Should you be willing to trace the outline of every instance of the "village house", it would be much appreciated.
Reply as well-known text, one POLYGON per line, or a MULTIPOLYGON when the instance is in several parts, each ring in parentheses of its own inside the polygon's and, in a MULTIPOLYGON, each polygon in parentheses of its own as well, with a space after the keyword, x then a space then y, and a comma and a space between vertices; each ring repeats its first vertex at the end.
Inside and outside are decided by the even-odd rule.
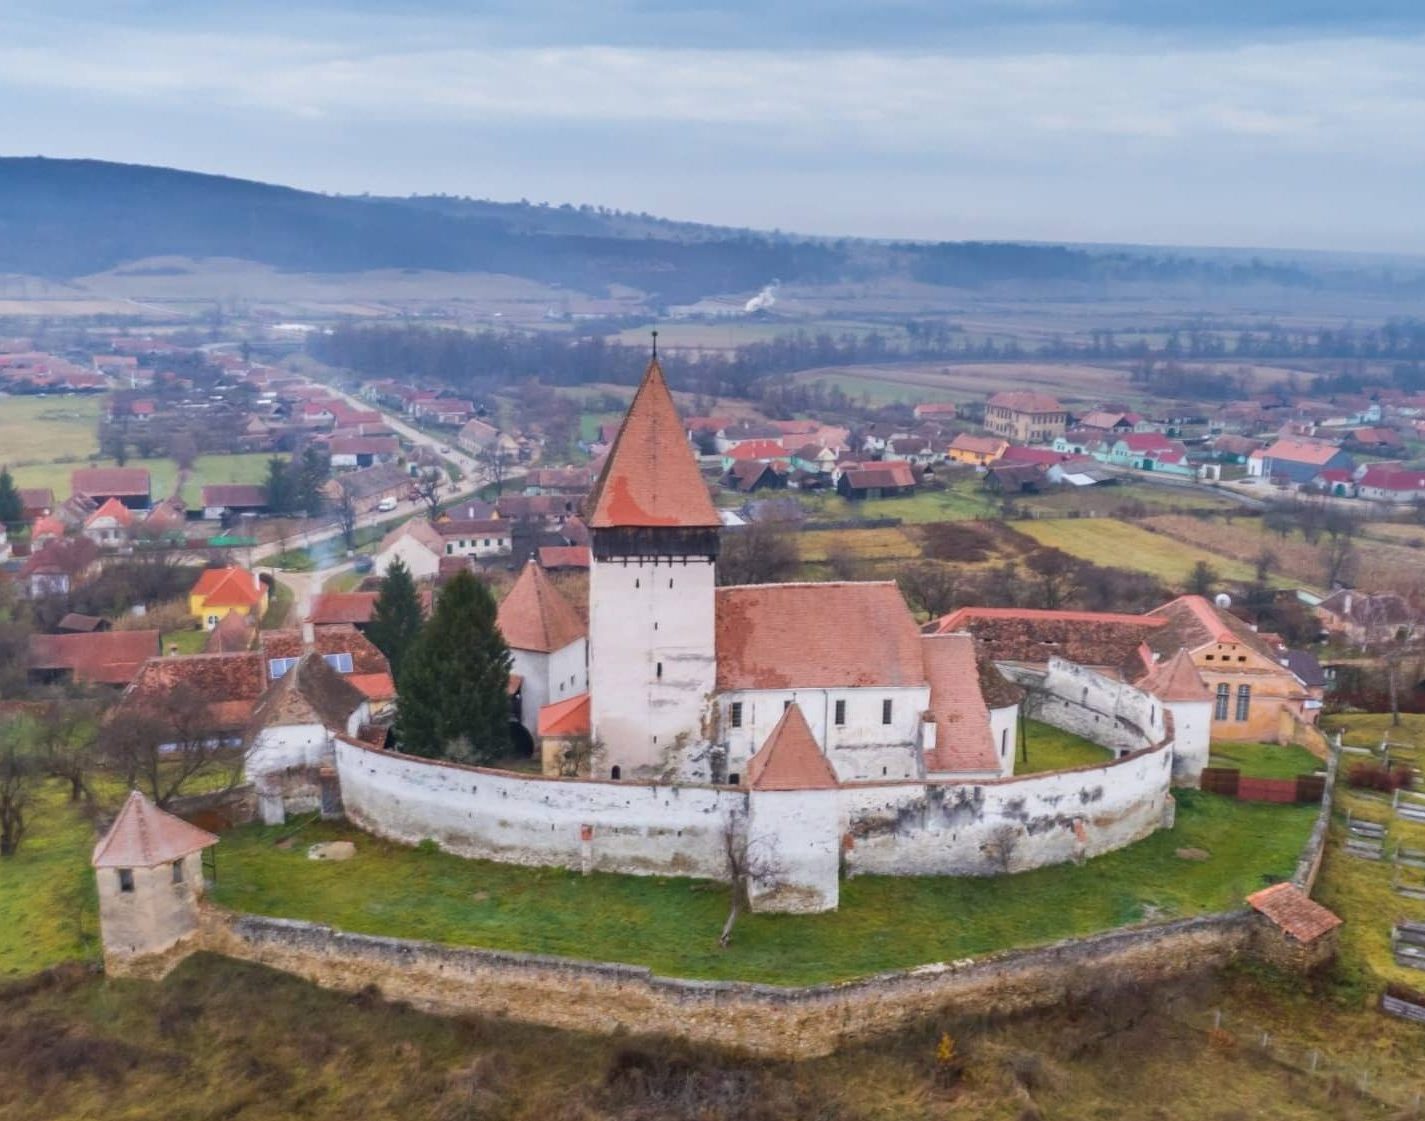
POLYGON ((1251 453, 1248 459, 1248 475, 1271 479, 1280 479, 1299 484, 1308 484, 1319 471, 1337 468, 1352 468, 1353 462, 1348 453, 1332 444, 1300 439, 1279 439, 1266 448, 1251 453))
POLYGON ((368 468, 378 464, 394 463, 401 453, 396 437, 378 436, 334 436, 327 443, 331 466, 335 469, 358 468, 368 468))
POLYGON ((115 550, 127 545, 134 520, 134 515, 131 510, 116 498, 108 498, 85 520, 81 533, 101 548, 115 550))
POLYGON ((49 488, 18 488, 22 506, 22 518, 29 523, 40 517, 49 515, 55 507, 55 500, 53 491, 49 488))
POLYGON ((1195 474, 1195 469, 1188 459, 1186 448, 1180 443, 1156 432, 1129 433, 1112 438, 1108 444, 1090 453, 1100 462, 1147 471, 1190 477, 1195 474))
POLYGON ((189 613, 198 619, 204 630, 211 630, 226 616, 231 613, 260 617, 266 614, 269 603, 268 585, 254 573, 238 567, 205 569, 189 593, 189 613))
POLYGON ((323 592, 313 597, 307 620, 318 628, 341 625, 350 625, 363 632, 372 619, 379 592, 323 592))
POLYGON ((1123 412, 1099 409, 1088 412, 1077 420, 1076 428, 1094 431, 1101 435, 1117 436, 1128 433, 1144 433, 1156 430, 1155 424, 1147 418, 1135 412, 1123 412))
POLYGON ((29 597, 33 599, 67 595, 89 581, 99 570, 99 547, 87 537, 65 537, 61 535, 46 540, 25 559, 19 574, 29 597))
POLYGON ((534 468, 527 472, 523 481, 525 494, 530 496, 543 495, 557 495, 581 497, 587 493, 593 481, 593 472, 587 465, 550 468, 534 468))
POLYGON ((397 696, 389 664, 384 654, 351 623, 336 623, 320 626, 308 622, 301 627, 262 631, 259 636, 259 649, 264 659, 268 681, 278 680, 307 654, 314 652, 361 693, 372 706, 389 705, 397 696))
POLYGON ((374 574, 381 577, 386 576, 393 562, 399 558, 415 580, 432 580, 439 571, 441 557, 445 555, 445 543, 439 531, 425 518, 417 517, 404 522, 385 535, 374 557, 374 574))
POLYGON ((1408 504, 1425 497, 1425 468, 1409 468, 1397 463, 1374 463, 1356 470, 1354 480, 1354 489, 1357 497, 1371 501, 1396 504, 1408 504))
POLYGON ((219 520, 246 514, 257 515, 267 514, 269 507, 268 495, 265 486, 254 484, 212 484, 203 486, 201 496, 204 519, 219 520))
POLYGON ((953 402, 923 402, 913 407, 913 414, 916 420, 952 421, 958 416, 958 406, 953 402))
POLYGON ((940 458, 940 454, 929 439, 919 436, 899 436, 889 439, 883 458, 887 462, 902 461, 919 466, 929 466, 940 458))
POLYGON ((160 632, 152 629, 120 631, 97 629, 82 633, 30 635, 28 641, 27 667, 30 680, 41 685, 68 682, 127 687, 146 660, 160 654, 160 632))
POLYGON ((1048 395, 1030 391, 1002 391, 991 396, 986 403, 984 426, 992 433, 1022 443, 1043 444, 1051 441, 1066 429, 1067 412, 1058 400, 1048 395))
POLYGON ((1327 634, 1356 646, 1368 646, 1414 639, 1425 630, 1425 615, 1405 597, 1395 593, 1369 593, 1341 588, 1320 602, 1314 610, 1327 634))
POLYGON ((910 463, 902 461, 839 464, 836 479, 836 487, 839 494, 848 499, 857 501, 905 496, 914 493, 916 480, 910 463))
POLYGON ((71 472, 71 492, 100 505, 112 498, 133 510, 146 510, 151 504, 151 482, 149 470, 142 468, 82 468, 71 472))
POLYGON ((512 547, 513 522, 504 519, 474 520, 443 518, 433 525, 441 539, 441 555, 447 557, 462 557, 485 558, 511 555, 512 547))
POLYGON ((955 436, 948 446, 946 456, 952 462, 981 466, 986 466, 998 459, 1010 446, 1010 442, 1002 437, 977 435, 969 433, 960 433, 955 436))

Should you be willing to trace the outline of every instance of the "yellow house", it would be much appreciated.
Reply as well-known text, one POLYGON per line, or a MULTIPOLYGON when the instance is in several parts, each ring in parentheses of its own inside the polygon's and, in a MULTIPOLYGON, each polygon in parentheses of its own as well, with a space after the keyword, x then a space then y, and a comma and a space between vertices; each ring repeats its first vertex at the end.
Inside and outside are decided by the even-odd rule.
POLYGON ((1211 734, 1212 741, 1281 742, 1291 739, 1298 724, 1314 725, 1320 707, 1305 684, 1283 664, 1275 650, 1247 624, 1199 596, 1185 595, 1152 611, 1149 616, 1167 617, 1174 640, 1185 647, 1214 700, 1211 734))
POLYGON ((960 433, 950 444, 947 450, 947 457, 950 461, 978 466, 984 466, 1000 458, 1009 447, 1011 442, 1001 437, 993 436, 979 436, 967 433, 960 433))
POLYGON ((261 616, 266 612, 269 602, 268 587, 253 573, 238 567, 205 570, 189 594, 189 612, 198 619, 204 630, 211 630, 230 613, 261 616))

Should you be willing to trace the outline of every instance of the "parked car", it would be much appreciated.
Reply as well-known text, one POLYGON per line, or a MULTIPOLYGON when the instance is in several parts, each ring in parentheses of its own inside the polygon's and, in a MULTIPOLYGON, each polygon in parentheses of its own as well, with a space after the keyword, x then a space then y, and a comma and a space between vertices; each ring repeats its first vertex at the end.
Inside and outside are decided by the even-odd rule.
POLYGON ((391 496, 387 496, 380 501, 376 509, 382 513, 394 511, 397 507, 398 503, 396 498, 391 496))
POLYGON ((368 555, 360 555, 355 560, 353 566, 355 572, 363 574, 371 572, 374 568, 374 559, 368 555))

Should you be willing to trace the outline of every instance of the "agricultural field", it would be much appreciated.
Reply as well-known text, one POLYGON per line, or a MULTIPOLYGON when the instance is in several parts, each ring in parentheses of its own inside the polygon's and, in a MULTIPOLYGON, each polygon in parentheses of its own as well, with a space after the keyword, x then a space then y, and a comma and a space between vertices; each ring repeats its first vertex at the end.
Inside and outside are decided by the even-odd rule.
MULTIPOLYGON (((98 450, 97 425, 101 399, 93 396, 31 396, 9 397, 0 396, 0 464, 7 464, 13 469, 62 461, 79 465, 98 450)), ((49 485, 37 483, 21 485, 49 485)))
POLYGON ((1081 518, 1028 521, 1016 523, 1016 529, 1046 545, 1099 565, 1135 569, 1148 573, 1175 587, 1182 587, 1197 561, 1207 561, 1225 580, 1246 581, 1254 577, 1254 566, 1128 523, 1106 518, 1081 518))
MULTIPOLYGON (((1285 537, 1269 531, 1255 518, 1214 519, 1208 520, 1182 516, 1160 516, 1146 519, 1143 524, 1179 541, 1210 550, 1249 566, 1265 550, 1276 556, 1279 575, 1284 579, 1310 587, 1324 587, 1327 574, 1323 558, 1324 534, 1320 543, 1310 544, 1294 531, 1285 537)), ((1358 540, 1355 580, 1363 588, 1409 592, 1420 586, 1422 569, 1425 565, 1425 552, 1403 544, 1358 540)))
POLYGON ((793 382, 835 385, 852 398, 864 398, 876 406, 895 403, 912 404, 928 401, 983 401, 991 392, 1007 389, 1029 389, 1053 394, 1066 404, 1095 402, 1103 399, 1124 400, 1134 397, 1127 369, 1065 362, 986 363, 910 362, 811 369, 791 375, 793 382))
POLYGON ((1147 515, 1177 513, 1185 511, 1223 511, 1240 509, 1239 503, 1205 488, 1191 488, 1155 485, 1130 478, 1118 486, 1077 488, 1068 486, 1016 497, 1017 506, 1036 515, 1060 517, 1072 514, 1132 519, 1147 515))

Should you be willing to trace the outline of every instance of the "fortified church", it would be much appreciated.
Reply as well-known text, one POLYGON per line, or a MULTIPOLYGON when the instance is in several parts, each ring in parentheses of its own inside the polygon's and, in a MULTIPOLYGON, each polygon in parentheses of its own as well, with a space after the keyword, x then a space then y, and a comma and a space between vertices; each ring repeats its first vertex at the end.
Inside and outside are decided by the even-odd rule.
MULTIPOLYGON (((596 746, 594 777, 736 784, 768 766, 756 753, 775 749, 774 729, 804 728, 838 781, 947 777, 990 778, 1010 773, 1019 691, 988 664, 977 664, 974 641, 967 633, 922 635, 894 582, 716 586, 720 523, 656 357, 650 363, 588 501, 587 520, 592 536, 588 640, 588 691, 541 711, 540 730, 547 736, 588 732, 596 746)), ((500 615, 524 680, 547 678, 527 663, 525 633, 569 632, 567 605, 548 602, 559 593, 535 587, 540 578, 530 567, 500 615)))

